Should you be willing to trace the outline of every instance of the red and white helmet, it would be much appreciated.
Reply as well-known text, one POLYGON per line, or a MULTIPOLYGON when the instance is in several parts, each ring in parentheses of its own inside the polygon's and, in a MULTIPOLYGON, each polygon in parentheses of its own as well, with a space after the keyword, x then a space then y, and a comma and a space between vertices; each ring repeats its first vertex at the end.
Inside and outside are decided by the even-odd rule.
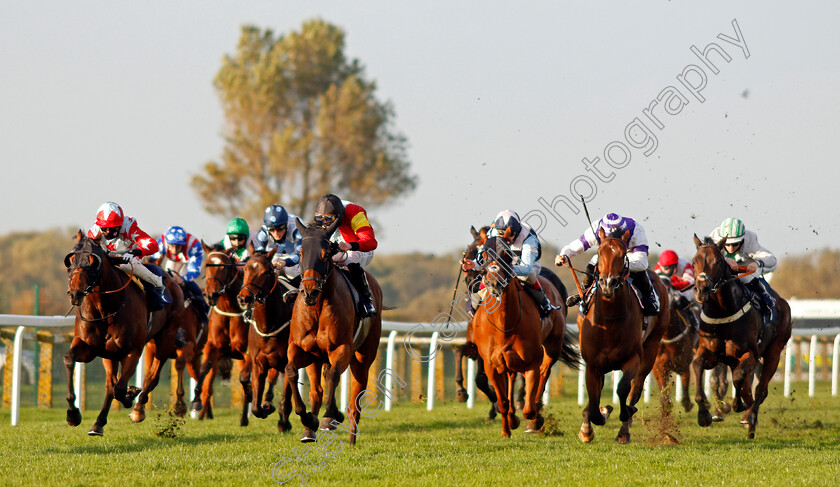
POLYGON ((672 265, 676 265, 678 262, 678 255, 672 250, 665 250, 660 256, 658 260, 658 264, 663 267, 672 265))
POLYGON ((107 202, 102 204, 97 211, 96 218, 96 225, 102 228, 122 227, 124 216, 122 208, 117 204, 113 202, 107 202))

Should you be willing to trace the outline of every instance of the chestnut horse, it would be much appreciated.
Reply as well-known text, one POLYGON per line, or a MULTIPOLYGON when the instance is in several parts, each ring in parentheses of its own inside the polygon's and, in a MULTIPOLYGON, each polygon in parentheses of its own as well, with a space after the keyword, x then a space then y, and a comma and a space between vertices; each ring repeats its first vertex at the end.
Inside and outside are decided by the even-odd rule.
POLYGON ((152 390, 157 386, 164 362, 175 352, 175 338, 181 314, 185 312, 181 290, 168 276, 162 278, 174 302, 152 314, 151 331, 146 327, 150 320, 145 294, 139 287, 131 283, 131 278, 111 263, 111 259, 99 245, 78 231, 74 250, 63 259, 69 274, 68 292, 72 306, 77 307, 73 341, 64 357, 68 383, 68 407, 66 421, 71 426, 79 425, 82 419, 81 412, 75 405, 76 395, 73 383, 75 362, 91 362, 96 356, 101 357, 106 376, 105 386, 106 392, 103 407, 88 434, 92 436, 102 436, 112 401, 116 398, 125 408, 131 408, 134 397, 138 399, 129 417, 134 423, 145 420, 145 405, 152 390), (148 342, 152 344, 151 354, 153 358, 145 376, 142 391, 127 384, 134 374, 144 346, 148 342))
POLYGON ((698 425, 709 426, 712 420, 702 381, 703 370, 712 368, 720 362, 728 365, 732 370, 732 379, 736 392, 734 408, 738 412, 746 410, 740 422, 748 426, 748 438, 754 439, 759 407, 767 396, 769 382, 777 368, 780 356, 791 334, 790 305, 773 291, 776 302, 777 320, 767 329, 762 331, 763 317, 753 306, 745 286, 727 263, 722 252, 726 239, 716 242, 707 236, 702 242, 695 234, 694 239, 697 250, 693 263, 697 277, 695 285, 695 296, 702 307, 699 344, 691 365, 697 384, 695 400, 698 405, 698 425), (752 392, 752 375, 760 359, 762 367, 754 398, 752 392))
POLYGON ((598 278, 594 296, 586 314, 580 313, 577 320, 581 353, 586 363, 586 385, 588 402, 583 411, 583 422, 578 437, 586 444, 594 439, 594 431, 591 424, 603 426, 612 409, 611 405, 600 409, 600 398, 604 383, 605 374, 614 370, 621 370, 623 374, 617 387, 622 425, 615 441, 625 444, 630 442, 629 430, 644 383, 654 364, 663 334, 668 326, 670 313, 666 288, 652 271, 647 271, 660 303, 660 314, 647 318, 647 328, 643 327, 644 319, 641 307, 628 280, 629 269, 626 255, 630 232, 626 231, 620 238, 613 235, 608 236, 601 227, 598 233, 601 242, 598 248, 598 278))
MULTIPOLYGON (((289 328, 292 306, 287 304, 284 299, 285 288, 278 285, 278 280, 271 260, 276 252, 276 248, 267 253, 253 250, 253 244, 249 243, 249 252, 251 256, 244 267, 244 278, 242 287, 238 295, 238 301, 241 307, 249 307, 252 311, 252 317, 245 321, 250 322, 248 352, 251 364, 251 390, 247 397, 252 398, 252 414, 259 418, 267 418, 275 409, 271 401, 260 404, 269 370, 283 373, 288 362, 286 357, 289 339, 289 328)), ((278 431, 283 432, 291 430, 291 425, 288 419, 291 408, 292 386, 289 380, 285 380, 283 399, 279 412, 278 431)))
POLYGON ((670 315, 669 324, 662 337, 657 357, 652 371, 660 389, 660 406, 670 411, 671 407, 671 373, 677 373, 681 379, 684 393, 682 399, 682 405, 686 412, 692 411, 693 405, 688 392, 690 380, 690 366, 698 340, 699 331, 695 328, 696 318, 694 309, 690 306, 681 307, 677 304, 685 300, 671 284, 670 280, 666 277, 661 280, 668 290, 670 315))
MULTIPOLYGON (((184 400, 185 390, 183 384, 185 367, 190 376, 198 382, 201 362, 201 356, 200 352, 207 340, 206 328, 202 326, 204 322, 203 312, 198 305, 192 303, 186 308, 186 312, 181 314, 182 318, 178 323, 179 328, 176 334, 177 341, 176 346, 176 354, 172 357, 175 361, 176 376, 174 379, 177 384, 175 403, 172 411, 177 415, 182 417, 186 414, 187 408, 184 400)), ((153 353, 147 349, 146 358, 146 368, 150 366, 150 360, 153 353)))
MULTIPOLYGON (((315 441, 315 430, 318 426, 318 413, 322 399, 313 389, 320 390, 320 367, 323 366, 326 385, 324 391, 325 415, 320 424, 321 429, 332 430, 345 419, 335 403, 335 391, 342 373, 349 367, 351 376, 349 415, 351 433, 350 443, 355 444, 365 388, 368 382, 369 370, 377 354, 381 332, 381 314, 369 318, 367 338, 354 350, 354 334, 363 323, 354 306, 349 282, 340 273, 332 258, 338 251, 337 246, 328 239, 338 227, 340 220, 325 228, 317 226, 307 227, 297 218, 297 227, 303 237, 300 266, 302 274, 301 295, 296 299, 291 322, 286 377, 293 384, 298 382, 298 368, 306 367, 311 386, 310 395, 312 413, 307 412, 298 387, 292 387, 295 411, 305 428, 301 442, 315 441)), ((369 273, 367 277, 376 310, 382 310, 382 292, 376 280, 369 273)))

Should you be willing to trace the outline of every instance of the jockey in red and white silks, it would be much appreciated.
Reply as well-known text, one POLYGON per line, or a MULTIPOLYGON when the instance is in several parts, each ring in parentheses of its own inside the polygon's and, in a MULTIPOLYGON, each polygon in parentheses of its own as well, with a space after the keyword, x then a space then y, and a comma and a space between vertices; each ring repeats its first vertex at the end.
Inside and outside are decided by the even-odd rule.
POLYGON ((693 291, 691 288, 695 281, 693 265, 688 259, 681 258, 672 250, 665 250, 660 256, 654 270, 658 275, 667 277, 673 287, 678 293, 689 301, 693 301, 693 291))

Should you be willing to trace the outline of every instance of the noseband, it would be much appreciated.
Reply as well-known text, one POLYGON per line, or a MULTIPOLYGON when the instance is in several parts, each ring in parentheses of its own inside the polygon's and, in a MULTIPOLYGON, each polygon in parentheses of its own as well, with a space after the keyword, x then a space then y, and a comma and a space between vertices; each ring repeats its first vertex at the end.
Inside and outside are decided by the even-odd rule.
MULTIPOLYGON (((709 282, 708 292, 711 294, 715 294, 722 288, 733 281, 738 279, 737 276, 733 276, 725 277, 717 282, 713 281, 706 272, 702 272, 697 275, 697 281, 709 282)), ((711 248, 719 252, 720 252, 716 245, 710 244, 704 244, 699 248, 711 248)), ((726 266, 725 260, 724 262, 723 260, 721 266, 726 266)))
POLYGON ((271 295, 277 284, 277 279, 274 272, 274 268, 270 261, 265 257, 261 255, 250 256, 250 260, 256 260, 265 264, 268 269, 268 274, 261 284, 257 286, 251 282, 247 282, 243 283, 243 288, 253 295, 255 300, 260 303, 264 303, 267 298, 271 295), (268 292, 261 296, 269 280, 274 281, 268 292), (254 292, 251 287, 257 288, 257 292, 254 292))
MULTIPOLYGON (((239 277, 239 272, 235 269, 242 264, 238 264, 231 262, 227 263, 214 264, 210 263, 206 264, 205 267, 220 267, 225 268, 229 273, 232 268, 234 270, 232 279, 230 274, 227 273, 224 280, 220 279, 214 275, 206 275, 206 283, 214 280, 222 284, 219 293, 223 295, 227 290, 229 286, 236 282, 239 277)), ((226 259, 231 260, 229 256, 223 252, 214 251, 208 254, 208 259, 213 256, 224 256, 226 259)))

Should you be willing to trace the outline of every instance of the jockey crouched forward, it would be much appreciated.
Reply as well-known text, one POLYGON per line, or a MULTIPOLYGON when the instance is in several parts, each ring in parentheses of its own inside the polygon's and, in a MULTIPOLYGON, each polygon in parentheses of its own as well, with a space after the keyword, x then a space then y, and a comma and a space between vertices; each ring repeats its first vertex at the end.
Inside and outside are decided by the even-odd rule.
POLYGON ((739 266, 746 266, 749 273, 739 278, 752 293, 760 298, 763 317, 765 325, 776 321, 775 300, 770 293, 770 286, 763 277, 764 273, 773 272, 777 265, 777 259, 774 254, 759 244, 757 236, 754 232, 747 230, 741 219, 729 218, 722 222, 720 226, 714 229, 710 235, 714 242, 718 242, 725 237, 724 256, 731 269, 737 274, 739 266))
POLYGON ((237 217, 230 220, 226 228, 226 236, 217 244, 225 251, 232 249, 231 258, 237 262, 244 262, 249 257, 248 246, 248 242, 255 240, 251 234, 247 222, 242 218, 237 217))
MULTIPOLYGON (((521 222, 518 214, 511 210, 503 210, 497 216, 489 232, 488 237, 498 236, 504 240, 510 247, 514 255, 512 266, 513 273, 523 284, 523 288, 526 292, 537 304, 541 318, 548 317, 552 310, 560 308, 551 304, 540 285, 538 277, 541 270, 541 264, 539 260, 541 256, 541 247, 536 232, 529 226, 521 222)), ((476 267, 476 262, 469 259, 462 259, 462 270, 468 271, 476 267)))
POLYGON ((208 319, 209 307, 204 298, 201 290, 194 280, 200 276, 204 253, 200 240, 188 233, 181 226, 171 226, 158 240, 159 251, 151 256, 150 261, 159 262, 165 257, 167 262, 161 267, 184 289, 185 299, 195 304, 199 311, 199 315, 202 322, 206 323, 208 319))
POLYGON ((349 201, 343 201, 334 194, 328 194, 321 197, 315 207, 315 223, 322 226, 327 227, 337 220, 341 221, 337 231, 333 233, 330 240, 338 245, 339 251, 333 257, 333 261, 336 265, 346 268, 351 281, 360 294, 361 317, 374 317, 377 313, 372 298, 370 289, 364 269, 372 260, 374 252, 378 245, 371 225, 368 219, 364 208, 349 201))
MULTIPOLYGON (((599 245, 601 241, 597 231, 602 228, 607 236, 614 235, 619 237, 626 231, 630 232, 626 256, 633 285, 639 290, 642 298, 643 312, 644 316, 652 316, 659 313, 659 301, 658 296, 653 287, 647 272, 649 266, 648 255, 648 244, 643 227, 632 218, 622 217, 615 213, 609 213, 599 220, 593 221, 581 236, 565 246, 555 260, 556 265, 570 264, 570 258, 599 245)), ((595 278, 598 258, 597 253, 587 265, 587 272, 583 284, 584 292, 591 286, 595 278)), ((571 294, 567 300, 567 305, 571 306, 582 301, 582 297, 577 294, 571 294)))
POLYGON ((694 327, 698 329, 699 323, 696 319, 695 313, 687 309, 694 304, 694 295, 691 289, 695 281, 693 266, 689 260, 679 257, 675 251, 671 250, 665 250, 660 256, 656 265, 653 270, 663 281, 667 281, 674 290, 677 297, 673 304, 677 308, 686 311, 694 327))
POLYGON ((157 242, 139 227, 135 219, 124 215, 122 208, 114 202, 106 202, 97 209, 95 225, 88 231, 88 236, 96 240, 101 240, 101 245, 114 257, 121 257, 124 261, 119 266, 121 270, 134 275, 153 286, 156 293, 164 304, 171 304, 172 300, 163 283, 161 276, 156 275, 141 263, 140 258, 151 255, 159 250, 157 242))
POLYGON ((278 272, 278 280, 284 284, 291 293, 295 293, 300 283, 300 251, 302 243, 302 237, 296 227, 295 220, 296 216, 288 213, 282 206, 274 204, 266 208, 263 219, 263 225, 257 233, 253 243, 255 251, 269 252, 277 249, 272 259, 272 264, 278 272))

